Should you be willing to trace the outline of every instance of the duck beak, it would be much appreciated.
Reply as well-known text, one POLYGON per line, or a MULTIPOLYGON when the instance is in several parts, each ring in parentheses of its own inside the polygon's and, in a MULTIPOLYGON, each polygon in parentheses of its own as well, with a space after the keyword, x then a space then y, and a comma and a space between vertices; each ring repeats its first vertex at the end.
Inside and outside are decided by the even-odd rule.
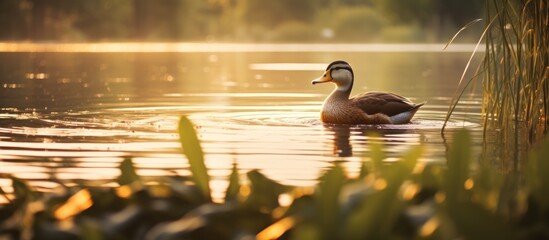
POLYGON ((323 83, 330 82, 334 79, 331 78, 330 72, 329 70, 327 71, 320 77, 316 79, 312 80, 312 82, 311 82, 313 85, 319 83, 323 83))

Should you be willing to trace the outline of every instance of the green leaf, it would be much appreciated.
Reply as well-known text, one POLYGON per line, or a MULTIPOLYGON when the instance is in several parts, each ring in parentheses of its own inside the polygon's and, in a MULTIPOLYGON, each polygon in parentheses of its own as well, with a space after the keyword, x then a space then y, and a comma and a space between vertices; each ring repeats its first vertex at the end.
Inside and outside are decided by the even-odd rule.
POLYGON ((447 195, 447 199, 450 201, 466 201, 468 197, 468 193, 464 186, 465 182, 469 177, 469 170, 471 155, 471 140, 468 130, 463 129, 456 132, 453 139, 453 143, 451 145, 447 155, 447 164, 448 166, 445 181, 445 191, 447 195))
POLYGON ((26 182, 22 181, 22 180, 15 177, 11 177, 13 190, 14 196, 15 197, 14 201, 21 202, 23 202, 27 200, 31 200, 29 199, 33 194, 33 193, 31 189, 26 182))
POLYGON ((367 163, 364 158, 363 159, 360 170, 358 178, 361 179, 365 177, 369 174, 370 174, 370 171, 369 171, 367 163))
POLYGON ((318 228, 315 228, 315 226, 310 224, 301 224, 303 225, 298 225, 292 233, 290 239, 293 240, 316 240, 321 238, 319 231, 318 233, 318 228))
POLYGON ((529 190, 533 197, 541 206, 545 211, 549 210, 549 199, 546 194, 549 193, 549 163, 548 159, 549 153, 549 135, 536 150, 531 152, 529 160, 527 166, 527 170, 526 179, 529 190))
POLYGON ((121 163, 119 167, 121 173, 117 180, 120 185, 126 185, 134 182, 140 180, 140 178, 137 174, 131 158, 130 159, 129 157, 124 159, 121 163))
POLYGON ((233 163, 232 171, 229 177, 229 184, 226 191, 225 198, 225 202, 238 200, 237 199, 238 193, 239 193, 240 185, 238 170, 237 165, 233 163))
POLYGON ((488 239, 517 239, 517 235, 512 226, 503 222, 502 218, 491 213, 482 207, 472 204, 467 204, 455 202, 448 202, 446 208, 447 213, 452 220, 456 228, 459 235, 465 239, 477 240, 488 239))
POLYGON ((402 209, 402 200, 399 199, 398 192, 404 181, 408 178, 422 153, 423 153, 423 146, 417 146, 412 149, 396 163, 382 167, 379 178, 374 181, 373 188, 374 192, 366 192, 365 196, 355 211, 349 216, 347 224, 345 227, 345 239, 384 239, 391 235, 391 231, 399 213, 402 209))
POLYGON ((87 220, 78 225, 81 227, 79 228, 81 233, 79 237, 83 240, 99 240, 104 239, 107 237, 103 234, 102 230, 103 230, 100 225, 97 221, 89 220, 87 220))
POLYGON ((249 172, 248 171, 247 176, 251 183, 251 193, 246 201, 245 205, 252 209, 263 210, 267 209, 271 210, 279 206, 278 199, 279 195, 289 190, 289 187, 276 182, 268 178, 257 170, 253 170, 249 172))
POLYGON ((337 237, 337 230, 340 222, 340 210, 339 199, 342 188, 347 180, 343 169, 340 165, 336 165, 330 169, 320 178, 320 182, 318 184, 318 189, 316 194, 318 205, 318 215, 317 219, 319 222, 319 226, 325 237, 325 239, 333 239, 337 237))
POLYGON ((11 200, 7 195, 7 193, 2 189, 4 188, 0 187, 0 195, 2 195, 2 196, 6 201, 7 202, 11 202, 11 200))
POLYGON ((192 173, 194 182, 201 191, 204 197, 209 201, 211 201, 211 196, 209 184, 209 177, 206 166, 205 167, 203 152, 195 130, 193 125, 189 119, 184 116, 182 116, 179 122, 179 134, 181 146, 182 146, 184 155, 186 156, 188 160, 190 165, 190 169, 192 173))
POLYGON ((423 145, 419 145, 414 147, 407 151, 400 161, 399 164, 403 164, 404 168, 407 172, 409 174, 413 170, 417 163, 419 159, 423 154, 424 150, 424 146, 423 145))
POLYGON ((439 165, 433 164, 427 164, 421 172, 419 176, 417 177, 417 181, 421 184, 422 188, 427 189, 433 190, 437 189, 442 189, 442 185, 441 187, 443 181, 441 172, 443 167, 439 165))

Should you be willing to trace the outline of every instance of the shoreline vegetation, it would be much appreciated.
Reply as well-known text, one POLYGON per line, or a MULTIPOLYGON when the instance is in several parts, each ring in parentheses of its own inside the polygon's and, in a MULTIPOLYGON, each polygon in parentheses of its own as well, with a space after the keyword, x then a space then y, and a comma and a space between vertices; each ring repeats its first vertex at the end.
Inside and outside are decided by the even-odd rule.
MULTIPOLYGON (((184 41, 207 42, 305 42, 444 42, 465 23, 482 15, 484 6, 481 1, 469 0, 458 1, 446 0, 436 1, 404 2, 397 0, 305 0, 297 1, 285 0, 273 1, 251 0, 222 0, 202 1, 180 0, 159 0, 152 2, 145 0, 106 0, 84 1, 58 0, 4 0, 0 4, 0 41, 95 42, 99 41, 118 42, 136 41, 143 42, 179 42, 184 41)), ((472 32, 467 37, 463 36, 464 41, 475 39, 476 34, 472 32)))
POLYGON ((488 1, 490 5, 486 14, 488 19, 492 19, 493 23, 488 28, 486 42, 486 53, 483 65, 483 114, 485 115, 484 124, 488 129, 501 129, 507 142, 513 139, 518 147, 520 142, 537 142, 547 133, 549 105, 549 1, 545 0, 535 1, 524 1, 488 1))
POLYGON ((279 184, 254 169, 242 176, 234 165, 224 199, 218 204, 211 199, 208 170, 204 164, 202 151, 192 123, 183 116, 179 123, 179 131, 183 152, 189 161, 192 177, 170 176, 145 179, 138 175, 130 157, 119 165, 120 176, 115 180, 117 187, 100 187, 91 185, 61 185, 58 189, 45 193, 32 189, 23 181, 12 177, 13 194, 0 191, 8 203, 0 207, 0 236, 9 239, 245 239, 362 239, 366 238, 379 239, 397 238, 402 239, 547 239, 549 235, 549 202, 545 195, 549 190, 549 163, 545 158, 549 153, 549 138, 532 151, 522 181, 515 175, 505 174, 485 165, 477 165, 471 154, 470 134, 464 129, 455 133, 447 155, 448 165, 444 166, 417 162, 424 150, 422 143, 402 154, 399 161, 384 163, 383 146, 378 142, 372 142, 371 161, 363 161, 359 176, 352 178, 347 176, 343 167, 336 163, 325 171, 314 187, 296 187, 279 184))
POLYGON ((527 151, 532 145, 541 141, 546 136, 549 123, 548 117, 549 111, 549 31, 549 2, 545 0, 534 1, 528 0, 508 0, 504 1, 490 0, 486 2, 486 11, 485 28, 478 42, 484 44, 484 56, 482 61, 471 79, 461 79, 458 88, 448 112, 447 119, 451 116, 453 109, 459 102, 465 91, 472 86, 481 84, 483 93, 482 111, 485 142, 492 142, 488 146, 506 146, 496 149, 489 149, 485 147, 483 151, 487 161, 492 161, 508 171, 517 171, 523 164, 519 159, 526 159, 527 151))

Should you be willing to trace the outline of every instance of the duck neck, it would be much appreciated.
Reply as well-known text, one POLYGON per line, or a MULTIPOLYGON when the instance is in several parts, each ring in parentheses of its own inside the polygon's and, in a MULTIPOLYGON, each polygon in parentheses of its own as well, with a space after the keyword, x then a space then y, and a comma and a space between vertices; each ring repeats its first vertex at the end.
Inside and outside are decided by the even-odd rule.
POLYGON ((334 100, 342 100, 347 101, 349 98, 353 87, 354 79, 352 72, 348 71, 345 71, 346 72, 343 72, 347 75, 340 77, 336 84, 336 87, 330 96, 334 100))
POLYGON ((349 99, 352 88, 352 84, 351 86, 337 86, 327 99, 327 101, 334 102, 344 101, 348 101, 349 99))

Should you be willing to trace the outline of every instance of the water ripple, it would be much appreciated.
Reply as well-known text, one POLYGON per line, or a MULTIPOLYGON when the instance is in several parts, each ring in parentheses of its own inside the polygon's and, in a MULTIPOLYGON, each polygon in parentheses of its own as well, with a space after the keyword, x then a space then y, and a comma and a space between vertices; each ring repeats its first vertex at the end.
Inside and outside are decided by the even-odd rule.
MULTIPOLYGON (((300 105, 262 106, 211 106, 207 108, 192 106, 176 106, 156 105, 125 107, 111 107, 93 112, 88 111, 64 113, 10 113, 0 115, 0 148, 1 168, 19 177, 26 178, 30 176, 47 179, 53 174, 56 178, 71 181, 75 179, 90 179, 94 180, 113 179, 119 173, 115 168, 124 157, 133 156, 141 175, 150 176, 177 174, 188 175, 188 165, 181 154, 177 131, 179 115, 186 115, 194 122, 206 156, 206 162, 214 180, 224 179, 235 161, 241 170, 260 169, 267 175, 283 183, 298 185, 311 184, 322 170, 339 160, 348 168, 349 174, 357 174, 361 161, 369 161, 370 142, 382 142, 385 146, 386 161, 394 161, 410 148, 423 142, 429 147, 422 161, 431 162, 442 162, 446 151, 440 131, 444 123, 444 114, 438 106, 428 107, 419 112, 412 123, 400 125, 346 125, 324 124, 319 120, 318 104, 307 104, 300 105)), ((462 120, 452 120, 447 124, 448 129, 468 128, 477 129, 479 124, 462 120)), ((457 114, 456 119, 466 119, 465 114, 457 114)))

